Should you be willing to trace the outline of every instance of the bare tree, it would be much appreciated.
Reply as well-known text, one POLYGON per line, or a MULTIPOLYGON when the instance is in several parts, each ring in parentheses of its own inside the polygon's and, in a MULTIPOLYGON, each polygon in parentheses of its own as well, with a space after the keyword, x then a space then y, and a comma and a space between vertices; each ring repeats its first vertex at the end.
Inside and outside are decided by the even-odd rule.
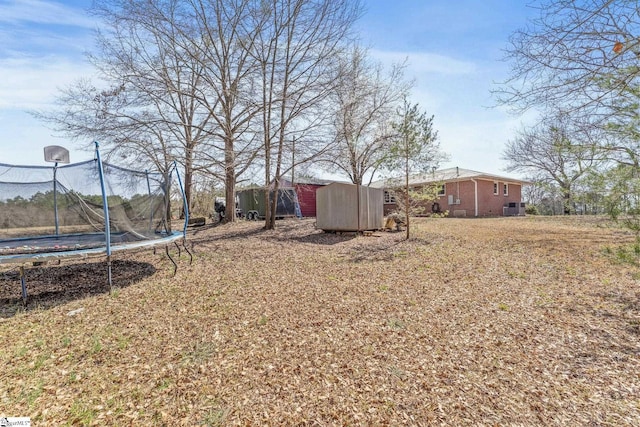
MULTIPOLYGON (((329 117, 325 102, 334 85, 336 59, 346 41, 352 24, 360 12, 360 3, 343 0, 202 0, 155 2, 140 0, 108 0, 98 4, 93 11, 106 22, 108 30, 99 33, 99 52, 91 57, 109 89, 101 90, 86 86, 66 92, 64 112, 47 118, 58 125, 60 130, 74 136, 105 136, 112 153, 156 153, 161 145, 165 159, 178 158, 185 167, 185 187, 189 196, 194 172, 220 168, 225 181, 227 206, 234 206, 235 181, 257 157, 257 148, 262 146, 266 183, 275 182, 276 191, 281 176, 289 168, 313 158, 330 146, 331 141, 323 130, 329 117)), ((267 228, 274 228, 275 198, 267 211, 267 228)))
POLYGON ((578 126, 609 131, 615 130, 597 144, 616 160, 638 165, 637 156, 637 134, 639 90, 640 69, 637 65, 640 54, 640 15, 638 11, 638 2, 622 0, 598 0, 585 2, 580 0, 545 0, 538 3, 539 16, 530 22, 529 26, 512 34, 505 58, 511 65, 510 77, 494 91, 499 103, 510 106, 518 113, 533 107, 548 115, 568 114, 578 126))
POLYGON ((333 123, 337 146, 324 160, 334 170, 346 173, 354 184, 363 185, 367 176, 369 185, 377 170, 381 166, 386 151, 384 146, 391 140, 393 133, 390 123, 396 109, 409 91, 411 83, 404 79, 405 64, 394 64, 387 74, 381 64, 373 62, 368 56, 367 50, 355 44, 349 52, 339 59, 339 67, 335 91, 332 97, 337 109, 333 123))
POLYGON ((40 117, 56 125, 59 131, 74 138, 98 138, 111 156, 119 156, 143 164, 153 162, 163 171, 174 158, 184 167, 184 183, 186 199, 190 204, 193 176, 199 169, 204 170, 207 166, 194 163, 197 147, 209 138, 210 112, 195 100, 204 85, 202 64, 188 54, 178 32, 182 2, 175 0, 161 3, 142 1, 111 0, 98 3, 92 12, 102 19, 105 28, 97 34, 97 51, 89 57, 107 89, 99 89, 82 81, 64 91, 58 100, 61 110, 51 113, 41 113, 40 117))
POLYGON ((622 0, 599 0, 586 2, 579 0, 550 0, 539 2, 539 17, 531 21, 530 26, 512 33, 505 57, 511 63, 511 76, 496 92, 500 102, 521 110, 533 107, 573 109, 594 112, 601 107, 608 107, 613 100, 624 91, 629 82, 635 80, 640 73, 637 67, 637 56, 640 52, 640 42, 637 37, 640 25, 637 2, 622 0))
MULTIPOLYGON (((55 100, 60 110, 32 113, 38 118, 49 123, 58 131, 74 140, 84 140, 88 139, 100 141, 110 149, 104 157, 108 159, 117 158, 119 162, 135 167, 145 164, 153 163, 160 171, 166 171, 173 160, 177 147, 166 127, 157 126, 159 120, 144 107, 131 91, 127 91, 124 84, 105 89, 99 89, 87 79, 80 79, 70 86, 61 89, 55 100)), ((85 149, 91 149, 94 143, 85 144, 85 149)))
MULTIPOLYGON (((235 207, 235 180, 249 168, 259 152, 261 140, 250 123, 263 106, 255 100, 257 92, 255 60, 251 53, 266 18, 255 11, 261 4, 253 0, 200 0, 159 2, 110 0, 98 4, 93 11, 105 21, 108 30, 98 33, 99 51, 91 57, 103 80, 114 89, 100 91, 87 85, 69 90, 61 100, 65 106, 64 111, 54 116, 63 132, 79 137, 101 135, 114 154, 133 156, 155 152, 161 146, 165 147, 165 158, 175 158, 184 165, 187 200, 191 201, 191 189, 194 173, 214 176, 224 182, 226 206, 235 207)), ((225 220, 233 220, 235 215, 227 215, 225 220)))
MULTIPOLYGON (((637 62, 640 57, 640 15, 637 1, 615 0, 546 0, 539 3, 539 17, 527 28, 516 32, 512 35, 506 57, 511 63, 511 77, 496 91, 498 102, 513 107, 516 112, 535 107, 545 113, 571 115, 574 128, 581 127, 585 132, 601 131, 595 145, 604 156, 621 166, 613 169, 634 175, 640 172, 640 133, 638 129, 640 118, 638 107, 640 103, 640 69, 637 62)), ((618 181, 623 174, 604 171, 601 179, 618 181)), ((626 210, 624 198, 607 198, 622 203, 620 210, 637 214, 634 209, 626 210)), ((618 182, 625 184, 626 177, 618 182)), ((613 213, 617 208, 608 209, 613 213)))
MULTIPOLYGON (((259 135, 252 126, 253 120, 263 107, 256 99, 258 95, 256 80, 259 69, 252 54, 258 36, 266 23, 266 16, 255 12, 256 2, 252 0, 191 0, 191 21, 181 29, 182 38, 185 42, 184 48, 191 56, 197 67, 192 71, 200 73, 204 84, 199 87, 195 98, 209 113, 215 124, 210 130, 213 137, 199 154, 213 163, 215 175, 220 177, 225 184, 225 201, 229 212, 234 213, 236 180, 249 168, 260 152, 261 142, 259 135)), ((225 215, 225 221, 234 221, 235 215, 225 215)))
POLYGON ((539 182, 536 178, 526 177, 530 184, 522 187, 522 194, 523 200, 528 204, 526 205, 534 207, 535 211, 539 213, 543 200, 548 196, 548 190, 546 185, 542 182, 539 182))
POLYGON ((562 118, 554 118, 546 121, 532 128, 522 130, 516 138, 508 142, 502 156, 508 163, 506 170, 529 173, 537 177, 536 182, 554 183, 559 187, 564 203, 564 215, 572 213, 573 190, 578 180, 595 167, 598 163, 597 151, 589 135, 571 128, 570 124, 562 118))
MULTIPOLYGON (((269 0, 260 2, 256 12, 268 16, 268 24, 263 27, 259 41, 255 44, 254 55, 259 62, 262 112, 260 119, 264 153, 265 186, 272 185, 273 193, 277 195, 282 175, 287 171, 286 162, 292 156, 294 140, 297 152, 306 152, 305 160, 299 158, 298 162, 307 161, 322 152, 331 143, 319 135, 318 129, 326 126, 326 101, 335 84, 335 67, 337 56, 347 41, 352 25, 360 13, 360 2, 347 0, 269 0), (303 150, 304 145, 308 146, 308 150, 303 150)), ((266 191, 267 204, 265 226, 268 230, 275 228, 275 217, 277 197, 270 198, 271 191, 266 191)))

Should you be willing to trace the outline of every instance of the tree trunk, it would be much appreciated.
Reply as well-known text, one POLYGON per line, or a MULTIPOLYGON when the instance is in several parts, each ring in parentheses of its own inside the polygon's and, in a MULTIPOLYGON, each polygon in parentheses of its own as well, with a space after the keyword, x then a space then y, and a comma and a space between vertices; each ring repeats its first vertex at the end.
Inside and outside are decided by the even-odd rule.
MULTIPOLYGON (((275 229, 275 222, 277 214, 278 196, 278 192, 280 187, 281 167, 283 159, 284 141, 285 134, 284 133, 284 124, 281 120, 280 125, 280 129, 276 162, 276 167, 273 185, 273 188, 268 190, 268 193, 272 193, 269 190, 273 190, 273 195, 270 208, 271 214, 270 221, 267 225, 267 229, 271 230, 275 229)), ((283 99, 281 110, 281 114, 284 114, 286 102, 283 99)))
MULTIPOLYGON (((280 183, 281 168, 283 156, 284 144, 284 125, 285 124, 281 123, 281 129, 279 139, 275 174, 273 186, 273 193, 274 195, 271 201, 270 209, 271 213, 270 222, 268 222, 266 228, 270 230, 275 229, 275 222, 277 214, 278 194, 280 183)), ((284 112, 284 107, 285 103, 283 102, 282 114, 284 112)), ((272 192, 268 190, 268 193, 272 192)))
POLYGON ((188 147, 185 151, 185 162, 184 185, 184 190, 185 196, 186 206, 184 206, 182 211, 181 218, 184 218, 186 210, 190 211, 191 203, 191 194, 193 178, 193 157, 192 150, 188 147))
POLYGON ((225 141, 225 212, 224 223, 226 223, 235 221, 235 210, 236 206, 235 201, 235 162, 234 143, 233 138, 227 137, 225 141))
POLYGON ((410 236, 410 211, 409 188, 409 175, 410 171, 409 164, 409 159, 406 155, 405 162, 405 187, 404 191, 405 205, 405 218, 406 236, 406 240, 409 240, 410 236))
POLYGON ((275 229, 275 222, 277 214, 278 195, 279 187, 279 179, 277 176, 274 182, 273 188, 269 188, 267 192, 270 194, 273 190, 273 197, 270 197, 270 205, 269 209, 271 213, 270 220, 266 228, 270 230, 275 229))
POLYGON ((566 215, 571 215, 572 210, 571 209, 571 193, 570 189, 566 188, 563 188, 562 192, 563 196, 563 214, 566 215))
POLYGON ((171 204, 171 196, 170 198, 171 190, 171 186, 172 184, 170 180, 170 174, 167 172, 163 172, 164 180, 166 184, 165 195, 164 194, 165 200, 165 223, 166 231, 170 233, 172 232, 172 225, 171 204))
POLYGON ((270 146, 270 142, 267 137, 265 140, 265 224, 264 228, 269 230, 269 225, 271 222, 270 194, 270 187, 269 183, 270 179, 270 171, 271 167, 270 154, 271 149, 270 146))
POLYGON ((353 179, 353 184, 361 186, 362 184, 363 186, 363 178, 354 168, 353 179))

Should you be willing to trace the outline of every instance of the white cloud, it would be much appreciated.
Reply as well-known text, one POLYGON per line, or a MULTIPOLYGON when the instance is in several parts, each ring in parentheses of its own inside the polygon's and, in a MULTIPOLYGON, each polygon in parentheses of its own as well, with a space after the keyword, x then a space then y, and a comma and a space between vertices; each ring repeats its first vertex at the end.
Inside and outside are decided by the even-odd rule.
POLYGON ((409 70, 413 73, 419 74, 428 73, 433 73, 449 75, 465 75, 475 73, 477 69, 476 63, 460 60, 448 56, 432 53, 420 52, 388 51, 372 50, 370 52, 372 56, 387 65, 395 63, 401 63, 407 60, 409 70))
POLYGON ((93 148, 90 140, 74 142, 67 139, 54 136, 54 132, 36 119, 25 112, 0 110, 0 162, 9 164, 22 165, 44 165, 43 148, 49 145, 61 145, 69 150, 72 163, 92 159, 92 152, 81 150, 81 144, 89 149, 93 148))
MULTIPOLYGON (((91 40, 89 29, 96 28, 96 22, 85 14, 80 8, 57 2, 41 0, 0 0, 0 161, 19 164, 42 164, 42 147, 53 144, 66 146, 73 150, 70 141, 54 137, 51 130, 26 111, 50 109, 60 88, 67 86, 81 77, 91 78, 95 70, 83 59, 81 52, 87 49, 91 40)), ((86 152, 74 156, 75 160, 81 160, 87 157, 86 152)))
POLYGON ((441 123, 438 127, 442 150, 450 154, 450 160, 446 166, 456 166, 496 174, 504 173, 505 162, 500 159, 505 142, 509 139, 514 127, 518 124, 512 120, 502 120, 498 118, 491 120, 474 120, 470 118, 464 122, 457 121, 441 123))
POLYGON ((43 164, 42 147, 49 145, 62 145, 72 150, 74 162, 89 158, 90 154, 74 151, 75 143, 54 136, 52 131, 26 111, 45 110, 51 107, 59 88, 66 86, 81 77, 90 77, 93 69, 87 64, 79 63, 68 58, 51 55, 42 57, 29 56, 0 59, 0 162, 15 164, 43 164))
POLYGON ((462 116, 446 117, 439 121, 437 115, 435 126, 439 132, 441 147, 444 151, 450 154, 450 161, 444 166, 449 167, 456 166, 496 174, 505 174, 506 162, 501 157, 506 143, 516 135, 517 130, 536 121, 538 115, 534 112, 518 117, 506 114, 498 109, 480 109, 462 116))
POLYGON ((67 25, 88 28, 95 28, 95 21, 91 19, 82 11, 76 8, 66 6, 57 2, 38 0, 14 0, 0 3, 0 22, 15 24, 21 22, 26 22, 46 24, 54 24, 67 25))
POLYGON ((60 88, 66 86, 81 77, 90 77, 94 70, 86 63, 74 61, 68 58, 56 56, 33 57, 25 56, 24 57, 0 58, 0 109, 15 109, 24 110, 41 108, 51 103, 60 88))
POLYGON ((505 145, 523 124, 533 122, 533 114, 520 117, 510 115, 505 108, 486 108, 494 104, 490 91, 494 81, 502 70, 492 61, 467 61, 440 54, 425 52, 390 51, 372 50, 371 55, 386 66, 395 63, 400 63, 407 59, 406 78, 416 81, 411 93, 411 102, 417 102, 428 115, 434 114, 434 127, 439 133, 441 149, 450 155, 450 160, 440 167, 460 167, 490 173, 505 175, 506 162, 501 159, 505 145))

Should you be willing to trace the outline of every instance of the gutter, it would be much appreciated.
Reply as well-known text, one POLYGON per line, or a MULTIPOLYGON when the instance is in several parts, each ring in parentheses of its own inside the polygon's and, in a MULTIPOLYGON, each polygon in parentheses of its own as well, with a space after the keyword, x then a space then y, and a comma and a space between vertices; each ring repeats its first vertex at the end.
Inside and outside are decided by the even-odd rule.
POLYGON ((475 217, 478 217, 478 184, 476 180, 477 179, 471 178, 471 180, 474 184, 474 197, 475 217))

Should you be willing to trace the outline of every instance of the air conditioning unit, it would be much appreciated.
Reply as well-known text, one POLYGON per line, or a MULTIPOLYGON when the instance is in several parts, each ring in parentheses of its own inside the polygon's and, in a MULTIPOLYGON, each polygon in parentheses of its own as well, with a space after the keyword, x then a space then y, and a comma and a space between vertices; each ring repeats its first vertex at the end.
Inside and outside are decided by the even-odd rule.
POLYGON ((522 203, 510 202, 503 206, 503 216, 524 216, 525 214, 525 203, 522 203))

